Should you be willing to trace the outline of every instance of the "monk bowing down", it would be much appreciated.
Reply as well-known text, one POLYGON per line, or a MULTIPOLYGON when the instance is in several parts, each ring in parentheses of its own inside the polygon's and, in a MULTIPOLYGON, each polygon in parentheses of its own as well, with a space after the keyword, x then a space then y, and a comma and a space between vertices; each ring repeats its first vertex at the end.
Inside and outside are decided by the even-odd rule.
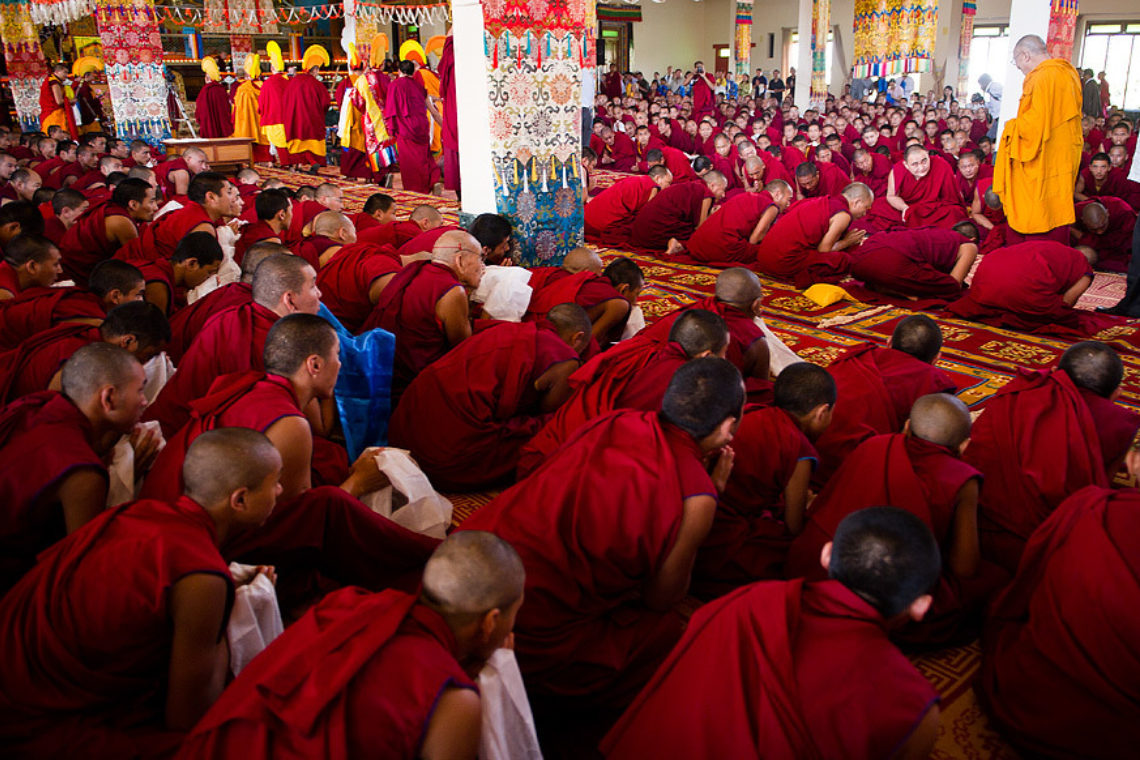
POLYGON ((540 322, 496 323, 469 338, 419 374, 406 391, 391 418, 388 437, 393 445, 407 448, 437 488, 452 491, 478 490, 493 486, 514 474, 520 449, 571 393, 568 377, 580 366, 580 355, 589 343, 590 321, 580 306, 568 303, 553 307, 540 322))
POLYGON ((528 282, 533 291, 525 320, 539 320, 553 307, 562 303, 576 303, 586 310, 592 325, 591 336, 598 344, 591 352, 607 347, 620 339, 631 311, 644 284, 644 276, 637 264, 626 257, 616 259, 603 268, 601 258, 591 248, 582 247, 571 250, 565 257, 561 267, 535 267, 528 282))
POLYGON ((923 297, 955 297, 959 295, 978 253, 977 230, 970 222, 961 222, 951 230, 927 228, 876 233, 852 251, 851 275, 870 288, 891 295, 898 295, 912 299, 923 297))
POLYGON ((636 248, 651 251, 663 251, 670 254, 681 252, 683 245, 706 220, 713 206, 723 199, 727 185, 725 175, 714 170, 704 174, 701 182, 687 182, 675 184, 661 191, 638 211, 630 227, 630 244, 636 248))
POLYGON ((741 192, 729 199, 698 228, 684 245, 684 249, 693 259, 715 265, 736 264, 749 264, 755 261, 759 245, 780 214, 787 209, 794 196, 791 187, 784 180, 776 180, 767 184, 761 192, 741 192))
POLYGON ((588 242, 620 246, 629 243, 630 228, 638 211, 662 190, 670 186, 673 180, 673 174, 663 165, 649 168, 646 176, 634 176, 621 179, 600 193, 586 204, 584 213, 586 238, 588 242))

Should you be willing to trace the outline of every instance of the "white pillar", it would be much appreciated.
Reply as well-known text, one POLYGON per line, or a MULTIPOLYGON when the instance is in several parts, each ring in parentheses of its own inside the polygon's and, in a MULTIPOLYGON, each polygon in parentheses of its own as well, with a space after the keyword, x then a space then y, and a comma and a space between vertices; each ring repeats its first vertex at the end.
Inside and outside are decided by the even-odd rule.
POLYGON ((484 49, 484 30, 483 13, 480 0, 455 0, 453 7, 453 24, 452 28, 455 62, 457 101, 459 140, 460 172, 462 187, 462 211, 472 214, 497 213, 492 165, 487 64, 484 49))
POLYGON ((1002 128, 1012 119, 1016 117, 1023 84, 1024 76, 1012 63, 1013 47, 1022 36, 1033 34, 1037 35, 1043 40, 1047 39, 1050 20, 1050 3, 1046 0, 1012 0, 1010 11, 1009 36, 1009 47, 1006 58, 1006 70, 1004 79, 1000 117, 1002 128))
POLYGON ((812 71, 812 58, 811 39, 813 20, 813 0, 800 0, 799 4, 798 27, 798 37, 799 41, 797 58, 795 62, 796 72, 796 87, 793 95, 795 104, 800 108, 801 112, 810 107, 810 99, 812 71))

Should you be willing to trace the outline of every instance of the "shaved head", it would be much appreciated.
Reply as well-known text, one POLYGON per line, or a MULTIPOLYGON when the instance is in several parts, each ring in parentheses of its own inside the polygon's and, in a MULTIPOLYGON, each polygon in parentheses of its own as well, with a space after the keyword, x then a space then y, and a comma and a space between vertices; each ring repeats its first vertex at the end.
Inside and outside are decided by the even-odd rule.
POLYGON ((182 468, 182 474, 186 495, 202 506, 211 506, 228 499, 232 493, 241 489, 257 489, 271 473, 280 470, 282 462, 279 452, 263 433, 247 428, 219 428, 200 434, 189 447, 182 468))
POLYGON ((928 364, 933 363, 941 350, 943 341, 940 329, 936 322, 926 315, 916 314, 900 320, 892 335, 890 347, 908 354, 928 364))
POLYGON ((433 261, 447 264, 451 264, 460 253, 471 253, 482 257, 482 247, 476 239, 468 232, 461 230, 454 230, 445 233, 439 237, 433 247, 431 257, 433 261))
POLYGON ((330 322, 319 316, 301 313, 294 313, 279 319, 268 332, 263 353, 265 372, 284 377, 292 377, 312 355, 324 359, 330 359, 338 347, 338 337, 330 322))
POLYGON ((553 325, 558 333, 564 340, 580 332, 589 336, 593 325, 585 309, 575 303, 563 303, 555 306, 547 313, 545 318, 553 325))
POLYGON ((262 261, 271 256, 276 255, 291 256, 291 251, 285 245, 272 241, 260 241, 249 247, 242 260, 242 283, 252 283, 255 272, 262 261))
POLYGON ((96 342, 80 348, 64 363, 61 375, 61 389, 63 394, 81 407, 108 386, 122 390, 134 377, 141 365, 132 354, 124 349, 105 342, 96 342))
POLYGON ((743 308, 747 307, 763 294, 762 284, 756 274, 749 269, 742 267, 734 267, 724 270, 717 276, 715 291, 715 296, 719 301, 743 308))
POLYGON ((1014 54, 1023 52, 1033 56, 1047 55, 1047 47, 1042 38, 1036 35, 1026 35, 1019 39, 1014 48, 1014 54))
POLYGON ((792 187, 786 180, 778 179, 770 182, 764 186, 764 190, 770 194, 773 194, 782 192, 790 194, 792 193, 792 187))
POLYGON ((842 196, 848 200, 854 202, 862 200, 869 203, 873 201, 874 197, 873 191, 866 184, 859 182, 855 182, 848 185, 842 192, 842 196))
POLYGON ((509 544, 491 533, 480 531, 460 531, 451 535, 440 544, 425 565, 422 582, 422 600, 446 618, 465 618, 481 616, 494 609, 506 610, 522 596, 526 572, 518 555, 509 544))
POLYGON ((443 225, 443 220, 442 216, 438 210, 430 205, 422 204, 414 208, 409 217, 411 221, 416 222, 427 229, 431 229, 443 225))
POLYGON ((1083 341, 1073 345, 1063 354, 1058 366, 1068 375, 1075 385, 1090 391, 1104 398, 1110 398, 1118 388, 1124 376, 1124 365, 1118 353, 1105 343, 1097 341, 1083 341))
POLYGON ((561 267, 572 273, 587 271, 600 275, 604 268, 601 258, 593 249, 586 247, 577 247, 566 254, 561 267))
POLYGON ((680 344, 689 359, 695 358, 706 352, 719 356, 728 345, 729 333, 723 318, 713 312, 701 309, 688 309, 672 324, 668 340, 680 344))
POLYGON ((1086 228, 1095 231, 1099 230, 1107 225, 1109 218, 1106 208, 1100 202, 1093 202, 1083 208, 1082 213, 1082 222, 1086 228))
POLYGON ((298 293, 304 288, 312 268, 304 258, 292 255, 273 255, 264 259, 254 273, 252 284, 252 294, 254 302, 271 309, 275 309, 286 293, 298 293))
POLYGON ((971 421, 969 410, 961 400, 944 392, 920 397, 912 407, 909 420, 911 433, 917 438, 952 449, 957 449, 970 435, 971 421))
POLYGON ((312 225, 312 230, 313 234, 327 237, 333 237, 338 234, 341 230, 346 230, 352 226, 352 223, 347 216, 342 213, 334 211, 325 211, 317 215, 314 219, 312 225))
POLYGON ((727 185, 727 180, 724 174, 719 171, 714 169, 706 173, 703 178, 707 185, 711 187, 714 185, 727 185))

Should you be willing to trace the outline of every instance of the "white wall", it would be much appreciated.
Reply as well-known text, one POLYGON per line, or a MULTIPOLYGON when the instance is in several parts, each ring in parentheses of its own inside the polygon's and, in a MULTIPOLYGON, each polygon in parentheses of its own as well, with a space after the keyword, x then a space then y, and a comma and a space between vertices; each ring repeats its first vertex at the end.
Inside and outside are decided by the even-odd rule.
POLYGON ((642 22, 633 23, 633 53, 630 64, 631 70, 641 72, 650 80, 654 72, 664 73, 670 65, 687 70, 698 60, 704 61, 707 70, 715 71, 714 44, 732 45, 734 40, 735 0, 704 0, 700 3, 689 0, 668 0, 662 3, 642 0, 642 22))

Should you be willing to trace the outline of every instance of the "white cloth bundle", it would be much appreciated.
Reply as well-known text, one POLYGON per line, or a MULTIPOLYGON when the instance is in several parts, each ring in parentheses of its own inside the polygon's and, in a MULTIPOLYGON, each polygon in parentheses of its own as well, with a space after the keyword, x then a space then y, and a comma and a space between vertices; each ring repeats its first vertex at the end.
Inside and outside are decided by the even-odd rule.
POLYGON ((241 268, 235 261, 235 247, 238 234, 230 226, 226 225, 217 228, 217 237, 223 252, 223 260, 218 272, 187 293, 187 304, 193 303, 219 287, 241 280, 241 268))
POLYGON ((154 219, 157 219, 167 214, 180 209, 183 208, 183 204, 172 199, 162 206, 156 213, 154 219))
POLYGON ((230 670, 236 676, 283 631, 283 623, 273 583, 263 573, 257 573, 252 581, 247 582, 257 570, 254 566, 231 563, 229 569, 237 586, 232 610, 226 633, 230 651, 230 670))
POLYGON ((512 650, 501 648, 495 651, 478 676, 482 710, 482 730, 479 760, 541 760, 542 756, 538 743, 534 721, 517 661, 512 650))
POLYGON ((646 322, 643 310, 639 305, 634 305, 631 309, 620 340, 626 340, 633 337, 642 330, 646 326, 646 322))
POLYGON ((453 509, 451 502, 436 492, 428 479, 405 450, 394 448, 376 449, 376 460, 378 468, 390 479, 391 485, 363 497, 362 501, 375 512, 389 518, 409 530, 442 539, 446 536, 446 530, 451 521, 453 509), (393 490, 403 495, 408 502, 393 511, 393 490))
POLYGON ((153 403, 157 396, 173 375, 176 370, 168 355, 163 351, 149 360, 144 366, 146 381, 144 388, 144 393, 149 403, 153 403))
POLYGON ((767 326, 762 317, 754 317, 754 321, 764 333, 767 341, 770 358, 770 370, 772 374, 778 376, 783 369, 792 364, 804 361, 789 347, 767 326))
MULTIPOLYGON (((113 448, 111 463, 108 468, 109 480, 106 506, 110 508, 134 500, 137 495, 136 491, 134 453, 129 436, 124 434, 113 448)), ((142 429, 154 432, 159 438, 159 451, 165 445, 158 420, 138 423, 142 429)))
POLYGON ((483 304, 484 313, 491 318, 513 322, 520 322, 528 309, 533 292, 529 284, 531 272, 523 267, 491 265, 486 267, 480 284, 473 296, 473 300, 483 304))

